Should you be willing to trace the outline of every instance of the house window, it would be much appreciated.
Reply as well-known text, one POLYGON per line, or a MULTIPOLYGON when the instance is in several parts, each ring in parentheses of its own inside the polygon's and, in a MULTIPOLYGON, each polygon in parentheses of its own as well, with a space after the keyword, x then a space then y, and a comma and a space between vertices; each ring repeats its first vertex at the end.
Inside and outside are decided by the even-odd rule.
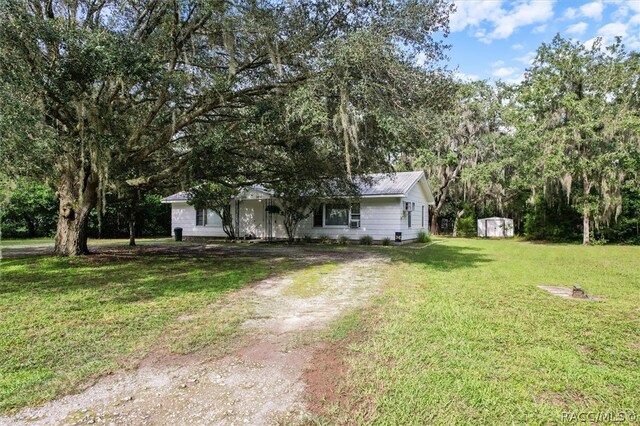
POLYGON ((412 226, 412 212, 410 211, 407 212, 408 222, 408 228, 411 228, 412 226))
POLYGON ((350 228, 359 228, 360 226, 360 217, 361 219, 360 210, 360 204, 358 203, 352 203, 351 207, 350 218, 350 228))
POLYGON ((325 210, 325 225, 330 226, 345 226, 349 225, 349 208, 342 205, 327 204, 325 210))
POLYGON ((205 224, 205 210, 203 209, 197 209, 196 212, 196 226, 204 226, 205 224))
POLYGON ((206 210, 205 223, 206 225, 211 226, 222 226, 222 218, 215 211, 211 210, 206 210))
POLYGON ((313 217, 313 227, 323 227, 323 204, 321 204, 314 210, 313 217))
POLYGON ((425 224, 425 208, 424 204, 421 208, 421 227, 424 228, 425 224))

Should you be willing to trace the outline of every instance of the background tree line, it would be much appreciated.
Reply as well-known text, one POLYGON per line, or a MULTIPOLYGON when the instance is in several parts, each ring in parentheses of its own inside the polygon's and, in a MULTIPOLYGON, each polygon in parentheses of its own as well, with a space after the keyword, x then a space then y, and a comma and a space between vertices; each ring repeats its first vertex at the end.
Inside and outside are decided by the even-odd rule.
POLYGON ((458 91, 453 113, 445 117, 441 125, 444 134, 426 145, 418 156, 407 160, 405 167, 425 167, 435 191, 436 202, 432 217, 432 233, 449 232, 465 235, 475 235, 475 218, 493 216, 513 217, 517 233, 532 239, 563 241, 640 243, 640 181, 640 57, 638 52, 628 52, 619 40, 611 46, 602 46, 598 40, 590 48, 557 35, 550 43, 544 43, 538 48, 536 57, 519 85, 497 84, 496 88, 482 81, 462 84, 458 91))
MULTIPOLYGON (((542 46, 520 85, 455 82, 446 67, 446 47, 441 40, 447 33, 452 4, 443 0, 398 1, 204 2, 193 0, 24 1, 6 0, 0 10, 0 130, 2 134, 3 236, 50 234, 55 221, 56 252, 61 255, 85 254, 87 235, 136 235, 168 231, 168 212, 158 202, 160 196, 182 189, 215 187, 225 194, 254 183, 266 185, 292 200, 314 188, 338 188, 348 192, 365 173, 425 169, 437 198, 431 221, 431 233, 475 234, 475 218, 496 215, 514 217, 517 232, 534 239, 638 242, 638 176, 640 160, 639 136, 638 53, 626 51, 622 45, 586 47, 558 37, 542 46), (416 57, 428 59, 418 67, 416 57)), ((291 225, 310 210, 291 201, 291 225)))

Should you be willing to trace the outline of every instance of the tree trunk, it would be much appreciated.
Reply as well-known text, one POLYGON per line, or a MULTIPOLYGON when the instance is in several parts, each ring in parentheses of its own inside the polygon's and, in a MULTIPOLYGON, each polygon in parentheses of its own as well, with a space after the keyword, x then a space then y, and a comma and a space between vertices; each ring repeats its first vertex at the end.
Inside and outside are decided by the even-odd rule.
POLYGON ((589 245, 590 243, 590 211, 589 207, 588 202, 585 202, 585 204, 583 208, 583 245, 589 245))
POLYGON ((583 245, 589 245, 590 243, 590 214, 588 205, 585 205, 583 209, 583 245))
POLYGON ((134 189, 130 206, 128 225, 129 229, 129 246, 136 246, 136 243, 135 239, 136 235, 136 218, 138 198, 138 191, 134 189))
POLYGON ((74 256, 88 254, 87 239, 87 230, 90 211, 97 205, 97 179, 91 174, 82 181, 68 169, 63 174, 58 188, 59 206, 59 218, 56 232, 54 253, 59 256, 74 256))
POLYGON ((430 226, 430 231, 431 235, 439 235, 439 229, 440 231, 439 224, 439 210, 433 209, 432 214, 430 226))
POLYGON ((587 176, 583 171, 583 194, 584 198, 583 205, 583 245, 590 245, 590 212, 589 197, 591 185, 587 176))
POLYGON ((461 171, 463 162, 459 159, 456 167, 449 176, 445 172, 443 185, 440 186, 439 191, 439 196, 436 204, 433 210, 431 226, 431 235, 438 235, 440 230, 438 221, 440 212, 444 207, 450 186, 457 178, 461 171))
POLYGON ((27 233, 29 238, 37 237, 36 236, 36 229, 37 227, 35 223, 31 220, 29 220, 27 219, 26 223, 27 225, 28 233, 27 233))
POLYGON ((136 225, 135 216, 133 213, 130 217, 129 222, 129 246, 136 246, 135 237, 135 231, 136 225))
POLYGON ((465 210, 464 209, 457 212, 454 224, 452 236, 455 237, 457 237, 457 231, 458 221, 464 214, 465 210))

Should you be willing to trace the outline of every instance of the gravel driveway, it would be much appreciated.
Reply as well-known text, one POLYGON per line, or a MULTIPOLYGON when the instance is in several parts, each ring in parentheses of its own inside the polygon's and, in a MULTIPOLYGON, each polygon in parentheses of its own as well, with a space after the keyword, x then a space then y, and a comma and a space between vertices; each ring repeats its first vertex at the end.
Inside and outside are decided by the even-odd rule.
POLYGON ((341 314, 362 304, 377 290, 381 282, 379 265, 388 261, 386 257, 364 251, 352 252, 318 251, 305 254, 291 248, 276 248, 272 254, 306 256, 310 265, 334 261, 338 266, 321 277, 321 292, 310 297, 297 296, 286 290, 295 283, 289 275, 261 281, 234 294, 229 303, 253 304, 254 314, 242 325, 243 333, 232 352, 218 359, 204 359, 196 355, 179 356, 166 353, 155 353, 148 357, 135 369, 123 371, 101 378, 80 393, 66 396, 37 408, 27 408, 10 418, 0 418, 0 424, 16 425, 87 424, 139 425, 187 424, 192 425, 239 425, 294 424, 304 421, 308 414, 305 398, 305 384, 302 377, 319 345, 319 333, 341 314))

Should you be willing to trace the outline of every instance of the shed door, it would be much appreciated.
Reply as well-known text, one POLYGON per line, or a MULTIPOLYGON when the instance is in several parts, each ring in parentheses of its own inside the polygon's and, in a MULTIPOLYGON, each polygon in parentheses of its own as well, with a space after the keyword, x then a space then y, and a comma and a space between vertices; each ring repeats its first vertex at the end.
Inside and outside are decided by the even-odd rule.
POLYGON ((487 220, 486 223, 487 231, 487 235, 490 237, 495 237, 500 235, 499 233, 499 229, 498 222, 494 220, 487 220))

